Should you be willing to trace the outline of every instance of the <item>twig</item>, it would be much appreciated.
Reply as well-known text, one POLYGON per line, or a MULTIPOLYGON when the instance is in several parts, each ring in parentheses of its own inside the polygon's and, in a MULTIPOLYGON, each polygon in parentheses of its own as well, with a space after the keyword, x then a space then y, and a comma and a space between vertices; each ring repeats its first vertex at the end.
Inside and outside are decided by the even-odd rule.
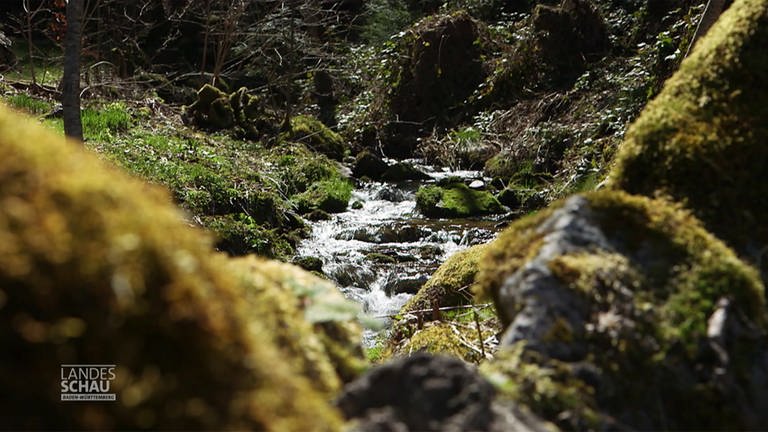
MULTIPOLYGON (((464 339, 459 331, 456 327, 451 324, 449 324, 453 333, 455 334, 459 343, 476 352, 477 353, 482 355, 484 359, 488 359, 488 356, 486 356, 484 349, 479 349, 464 339)), ((482 344, 482 338, 481 341, 482 344)))
MULTIPOLYGON (((477 308, 481 308, 488 307, 492 305, 492 303, 483 303, 485 304, 455 306, 445 307, 438 308, 439 311, 458 310, 462 309, 477 308)), ((424 309, 418 310, 408 311, 408 313, 415 314, 426 313, 435 311, 433 309, 424 309)), ((379 315, 373 317, 375 318, 394 318, 400 314, 386 314, 384 315, 379 315)))
POLYGON ((478 335, 478 341, 479 339, 483 358, 485 358, 486 357, 482 335, 479 319, 479 316, 476 309, 472 309, 473 314, 476 327, 478 335))

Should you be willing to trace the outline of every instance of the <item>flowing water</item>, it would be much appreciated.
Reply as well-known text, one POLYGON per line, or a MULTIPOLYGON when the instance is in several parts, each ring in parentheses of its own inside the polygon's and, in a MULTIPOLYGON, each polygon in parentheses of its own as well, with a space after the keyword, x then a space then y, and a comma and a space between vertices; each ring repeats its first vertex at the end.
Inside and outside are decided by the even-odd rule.
MULTIPOLYGON (((323 262, 323 272, 339 285, 346 296, 360 303, 367 314, 384 320, 397 312, 449 255, 468 247, 489 241, 496 234, 495 221, 491 219, 469 219, 435 220, 424 218, 416 209, 415 192, 423 182, 407 182, 389 183, 371 182, 361 184, 354 190, 348 211, 334 215, 331 220, 312 222, 312 234, 298 246, 298 255, 317 257, 323 262)), ((468 181, 482 179, 481 173, 473 171, 440 171, 427 166, 419 165, 434 180, 455 175, 468 181)), ((371 345, 375 332, 368 330, 364 336, 366 345, 371 345)))

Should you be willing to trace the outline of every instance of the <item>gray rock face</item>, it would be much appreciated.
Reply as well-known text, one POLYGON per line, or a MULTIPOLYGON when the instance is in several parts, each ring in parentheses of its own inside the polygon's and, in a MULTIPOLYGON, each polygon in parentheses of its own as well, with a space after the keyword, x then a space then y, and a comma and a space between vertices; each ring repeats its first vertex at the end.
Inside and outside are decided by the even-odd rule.
POLYGON ((546 337, 563 324, 561 319, 565 319, 576 339, 582 339, 585 333, 585 325, 589 318, 589 308, 585 301, 553 275, 548 265, 553 258, 570 253, 593 251, 597 248, 611 249, 602 231, 595 223, 587 201, 578 195, 569 199, 562 208, 555 211, 537 230, 546 236, 537 256, 508 278, 500 289, 499 297, 502 310, 517 311, 509 317, 511 322, 502 339, 502 345, 511 345, 519 341, 529 341, 529 347, 555 358, 566 360, 578 359, 586 355, 583 345, 546 337))
POLYGON ((517 386, 529 378, 510 371, 509 364, 518 370, 528 367, 552 379, 546 385, 553 389, 533 397, 523 396, 518 402, 529 404, 536 413, 566 429, 627 427, 641 429, 731 428, 764 429, 768 424, 768 343, 762 287, 756 273, 685 213, 665 203, 605 192, 572 197, 535 223, 504 238, 495 253, 526 258, 496 281, 495 299, 499 315, 506 327, 500 342, 500 351, 517 354, 495 361, 517 386), (562 396, 575 389, 584 394, 584 403, 562 396))
POLYGON ((494 388, 469 365, 459 360, 446 357, 439 357, 421 353, 389 363, 376 369, 359 379, 347 385, 336 404, 347 418, 356 420, 355 429, 363 431, 462 431, 472 430, 509 431, 545 431, 543 424, 532 416, 511 407, 502 407, 494 402, 496 394, 494 388))

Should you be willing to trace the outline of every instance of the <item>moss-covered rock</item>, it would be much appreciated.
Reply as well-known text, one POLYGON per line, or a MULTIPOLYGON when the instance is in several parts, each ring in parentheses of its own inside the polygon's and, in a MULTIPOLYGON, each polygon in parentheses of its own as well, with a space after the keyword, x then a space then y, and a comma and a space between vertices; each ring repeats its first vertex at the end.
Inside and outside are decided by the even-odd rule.
POLYGON ((231 127, 234 123, 234 111, 229 102, 229 95, 220 90, 212 85, 206 84, 199 89, 197 93, 197 100, 186 109, 187 115, 189 115, 198 126, 216 129, 225 129, 231 127))
POLYGON ((200 219, 204 227, 214 232, 217 239, 216 246, 218 250, 226 252, 231 255, 237 256, 252 253, 271 258, 282 258, 292 255, 295 245, 293 240, 279 229, 263 225, 247 214, 241 213, 232 213, 223 215, 201 216, 200 219))
POLYGON ((406 313, 415 310, 428 310, 434 307, 441 307, 461 305, 470 303, 472 299, 472 288, 480 259, 487 245, 478 245, 456 253, 446 260, 415 295, 401 308, 401 313, 406 313))
POLYGON ((486 342, 499 331, 498 322, 489 305, 473 305, 472 289, 480 260, 487 245, 477 245, 466 250, 458 252, 446 260, 415 295, 402 307, 398 315, 402 318, 393 325, 393 330, 383 345, 382 356, 386 357, 410 355, 418 351, 424 351, 452 356, 468 362, 479 363, 491 355, 494 346, 486 342))
POLYGON ((441 14, 425 18, 410 28, 397 40, 396 55, 391 63, 386 77, 377 89, 379 112, 375 113, 384 152, 391 157, 407 157, 412 155, 417 143, 416 137, 427 135, 436 124, 451 127, 468 114, 468 107, 464 102, 484 80, 486 75, 483 62, 485 52, 483 41, 488 38, 486 28, 467 13, 461 11, 451 14, 441 14))
POLYGON ((764 246, 768 243, 768 183, 764 175, 768 152, 768 67, 768 8, 768 2, 760 0, 736 1, 696 45, 693 51, 629 130, 617 156, 610 178, 612 186, 637 194, 652 196, 662 194, 684 203, 716 234, 753 262, 762 263, 765 272, 764 246))
POLYGON ((421 329, 415 331, 411 337, 407 338, 403 344, 399 345, 393 353, 396 357, 414 354, 421 351, 433 354, 440 354, 467 360, 479 357, 480 353, 473 350, 474 347, 464 340, 473 340, 477 338, 477 334, 470 328, 454 326, 451 323, 436 321, 427 324, 421 329))
POLYGON ((516 399, 529 405, 535 412, 567 429, 615 427, 616 423, 639 429, 717 429, 764 428, 768 423, 768 366, 763 359, 766 354, 766 310, 762 284, 757 274, 686 211, 667 202, 613 192, 598 192, 572 198, 513 224, 491 244, 481 261, 477 282, 494 300, 500 317, 507 328, 501 342, 504 353, 488 367, 488 373, 516 399))
POLYGON ((404 162, 398 162, 387 168, 383 173, 381 177, 383 180, 396 182, 412 180, 427 180, 431 178, 430 176, 412 164, 404 162))
POLYGON ((354 176, 358 178, 367 177, 373 180, 379 180, 388 168, 388 165, 381 158, 370 151, 365 150, 357 154, 352 171, 354 176))
POLYGON ((325 180, 312 184, 307 191, 296 195, 293 198, 299 212, 304 213, 309 213, 317 210, 321 210, 330 213, 338 213, 346 211, 351 196, 352 186, 346 179, 333 179, 331 180, 325 180))
POLYGON ((292 263, 308 271, 322 273, 323 262, 320 258, 312 256, 298 256, 293 259, 292 263))
POLYGON ((436 218, 465 217, 500 213, 504 211, 503 207, 489 191, 480 191, 471 189, 461 182, 445 186, 438 186, 434 185, 421 187, 417 192, 416 197, 417 208, 427 217, 436 218))
POLYGON ((343 138, 337 133, 333 131, 317 119, 310 116, 301 115, 291 118, 290 123, 291 130, 283 135, 283 139, 300 142, 312 150, 325 155, 336 160, 340 160, 344 157, 346 150, 343 138))
MULTIPOLYGON (((338 416, 327 403, 327 394, 302 374, 311 370, 296 366, 273 340, 280 326, 274 318, 252 312, 255 303, 267 312, 289 307, 273 301, 292 280, 303 275, 257 261, 247 271, 212 251, 212 240, 202 232, 188 227, 166 192, 125 176, 75 145, 40 129, 3 109, 0 113, 0 238, 0 345, 0 388, 11 395, 0 408, 4 426, 16 429, 206 429, 336 430, 339 426, 338 416), (118 365, 111 389, 118 397, 115 403, 61 403, 59 393, 61 364, 106 363, 118 365), (281 285, 266 280, 286 280, 281 285)), ((292 326, 304 327, 305 323, 291 320, 292 326)))
POLYGON ((270 336, 285 355, 285 361, 293 364, 300 374, 309 378, 315 388, 327 395, 333 395, 340 390, 342 384, 351 380, 361 373, 366 367, 360 341, 361 328, 355 323, 361 307, 346 299, 334 285, 292 265, 249 256, 232 261, 235 273, 240 268, 246 268, 246 272, 241 272, 245 289, 245 300, 251 304, 250 313, 269 324, 269 328, 274 329, 270 336))
POLYGON ((209 84, 205 84, 197 91, 197 100, 185 108, 185 118, 199 127, 212 130, 221 130, 237 128, 245 137, 256 139, 267 133, 275 133, 278 129, 277 125, 280 121, 277 114, 267 109, 266 105, 260 97, 252 94, 247 88, 241 88, 230 94, 209 84))

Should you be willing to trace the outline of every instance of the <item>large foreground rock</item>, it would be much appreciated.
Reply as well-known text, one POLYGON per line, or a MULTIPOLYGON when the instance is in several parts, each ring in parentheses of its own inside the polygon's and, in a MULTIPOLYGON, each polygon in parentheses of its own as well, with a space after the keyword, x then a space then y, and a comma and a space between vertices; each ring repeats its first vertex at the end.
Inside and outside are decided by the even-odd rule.
POLYGON ((492 243, 481 262, 477 281, 493 299, 506 329, 501 340, 502 349, 484 371, 513 399, 564 428, 578 430, 623 427, 638 429, 763 429, 768 427, 768 358, 765 303, 761 281, 754 270, 740 261, 730 249, 702 228, 701 223, 683 209, 665 202, 610 191, 577 196, 514 224, 492 243))
POLYGON ((292 266, 253 259, 234 261, 213 252, 211 238, 202 232, 188 227, 165 191, 130 178, 80 148, 2 109, 0 115, 0 319, 0 390, 6 396, 0 408, 3 427, 13 429, 187 429, 332 430, 339 426, 339 415, 326 401, 354 372, 358 353, 353 342, 360 332, 343 321, 353 313, 329 285, 292 266), (117 369, 110 388, 117 396, 117 402, 95 403, 60 402, 60 364, 116 364, 117 369))
POLYGON ((347 418, 355 420, 353 430, 370 431, 374 430, 401 431, 449 431, 453 432, 472 430, 508 431, 546 431, 543 423, 523 411, 507 406, 503 407, 495 401, 496 392, 492 385, 467 364, 455 359, 424 354, 417 354, 411 357, 397 360, 373 370, 363 377, 347 386, 336 403, 347 418))
POLYGON ((679 70, 666 84, 659 96, 651 102, 629 130, 625 141, 619 151, 611 177, 614 186, 632 193, 652 196, 662 194, 684 203, 706 224, 707 228, 734 247, 739 253, 766 269, 765 246, 768 242, 768 180, 765 175, 768 158, 768 14, 768 0, 737 0, 694 48, 692 55, 683 62, 679 70))

